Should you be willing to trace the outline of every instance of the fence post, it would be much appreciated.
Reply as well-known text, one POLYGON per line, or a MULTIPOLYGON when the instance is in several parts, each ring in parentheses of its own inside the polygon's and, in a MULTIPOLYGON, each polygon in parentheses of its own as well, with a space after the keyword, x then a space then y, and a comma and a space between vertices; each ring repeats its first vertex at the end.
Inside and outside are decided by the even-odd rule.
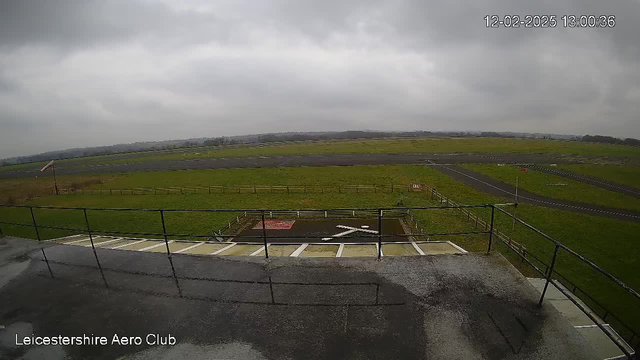
POLYGON ((263 238, 264 244, 265 258, 267 259, 269 258, 268 251, 268 246, 266 234, 266 230, 265 217, 264 210, 261 210, 262 228, 263 238))
POLYGON ((41 246, 41 251, 45 260, 46 263, 51 277, 53 278, 53 275, 47 258, 43 247, 42 246, 41 239, 33 210, 33 207, 29 207, 33 223, 34 228, 36 232, 37 239, 41 246))
POLYGON ((101 265, 99 261, 95 247, 93 240, 93 237, 91 229, 88 221, 88 217, 87 213, 86 208, 83 208, 83 212, 87 229, 90 239, 91 244, 96 261, 101 273, 101 275, 106 286, 108 287, 101 265))
POLYGON ((559 246, 556 242, 553 256, 546 279, 545 285, 540 298, 538 305, 539 307, 541 306, 550 281, 551 281, 552 276, 559 248, 559 246))
POLYGON ((380 260, 382 255, 382 211, 380 208, 378 211, 378 259, 379 260, 380 260))
POLYGON ((168 257, 171 257, 171 254, 168 243, 168 238, 166 230, 164 215, 164 210, 160 209, 162 210, 159 210, 161 216, 161 220, 164 238, 168 257))
POLYGON ((494 228, 494 221, 495 209, 495 205, 491 205, 491 215, 490 228, 489 237, 487 254, 491 253, 490 252, 493 238, 494 228))

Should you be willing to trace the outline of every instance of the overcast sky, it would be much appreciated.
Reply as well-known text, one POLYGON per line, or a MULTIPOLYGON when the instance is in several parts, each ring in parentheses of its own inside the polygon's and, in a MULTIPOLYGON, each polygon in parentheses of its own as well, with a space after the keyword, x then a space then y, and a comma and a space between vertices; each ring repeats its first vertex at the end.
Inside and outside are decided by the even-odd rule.
POLYGON ((0 158, 67 148, 142 141, 288 131, 361 130, 484 130, 595 134, 640 138, 640 0, 477 0, 463 1, 357 0, 279 1, 257 0, 204 1, 98 0, 1 0, 0 5, 0 158), (555 29, 487 29, 483 17, 488 14, 557 14, 559 23, 555 29), (560 17, 565 14, 616 15, 615 29, 564 29, 560 17))

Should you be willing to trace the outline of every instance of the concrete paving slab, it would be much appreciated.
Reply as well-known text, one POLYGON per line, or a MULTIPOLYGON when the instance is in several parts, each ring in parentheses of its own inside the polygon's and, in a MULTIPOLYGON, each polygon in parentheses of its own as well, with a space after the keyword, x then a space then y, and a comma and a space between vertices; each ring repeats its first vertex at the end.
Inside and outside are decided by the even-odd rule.
POLYGON ((558 311, 568 319, 571 324, 575 326, 586 325, 592 325, 593 321, 582 311, 574 304, 570 300, 565 298, 566 299, 552 299, 548 300, 558 311))
POLYGON ((377 245, 345 245, 342 253, 341 257, 377 257, 377 245))
MULTIPOLYGON (((193 243, 189 242, 175 242, 175 241, 169 243, 169 248, 172 254, 173 253, 180 250, 181 250, 190 246, 194 245, 193 243)), ((166 245, 147 250, 150 252, 154 252, 165 253, 165 255, 167 251, 166 249, 166 245)))
POLYGON ((145 240, 147 241, 139 242, 134 242, 127 246, 120 248, 120 250, 138 250, 146 248, 153 245, 159 244, 161 243, 158 239, 158 241, 145 240))
MULTIPOLYGON (((299 248, 299 245, 282 245, 272 244, 268 249, 269 254, 270 258, 271 256, 278 257, 289 257, 295 250, 299 248)), ((263 253, 260 255, 264 255, 263 253)))
POLYGON ((99 247, 103 248, 107 248, 110 249, 126 247, 125 246, 141 240, 121 239, 113 243, 102 246, 99 247))
POLYGON ((412 244, 384 244, 382 247, 382 251, 384 256, 415 256, 419 254, 413 246, 412 244))
MULTIPOLYGON (((554 286, 551 284, 547 287, 547 291, 545 294, 545 299, 552 300, 563 300, 567 299, 565 295, 561 292, 554 286)), ((542 293, 545 284, 547 279, 539 278, 528 278, 528 280, 532 285, 535 289, 542 293)))
POLYGON ((590 327, 586 328, 577 328, 576 331, 584 337, 585 337, 592 347, 600 359, 607 359, 622 356, 624 356, 624 354, 611 340, 602 330, 597 327, 590 327))
POLYGON ((207 243, 202 245, 185 251, 180 254, 192 254, 205 255, 209 255, 228 246, 229 245, 228 243, 214 244, 207 243))
POLYGON ((91 244, 90 239, 88 236, 86 238, 78 239, 74 239, 64 242, 63 240, 62 244, 68 245, 81 246, 89 245, 91 244))
POLYGON ((49 240, 49 242, 61 244, 71 242, 84 239, 89 237, 82 234, 78 234, 76 235, 67 236, 55 239, 49 240))
POLYGON ((309 245, 298 257, 335 257, 339 248, 339 245, 328 245, 321 244, 319 245, 309 245))
MULTIPOLYGON (((427 255, 451 254, 459 254, 463 253, 460 250, 448 243, 437 243, 422 243, 416 245, 427 255)), ((383 249, 387 247, 385 246, 383 249)), ((386 256, 386 250, 385 253, 386 256)))
POLYGON ((248 256, 255 252, 255 251, 265 247, 262 245, 249 245, 239 244, 232 247, 217 254, 217 255, 230 256, 248 256))
MULTIPOLYGON (((94 246, 97 246, 102 243, 105 242, 114 240, 113 238, 98 236, 93 236, 93 242, 94 246)), ((78 245, 87 246, 91 247, 91 241, 87 241, 80 244, 75 244, 73 245, 78 245)))

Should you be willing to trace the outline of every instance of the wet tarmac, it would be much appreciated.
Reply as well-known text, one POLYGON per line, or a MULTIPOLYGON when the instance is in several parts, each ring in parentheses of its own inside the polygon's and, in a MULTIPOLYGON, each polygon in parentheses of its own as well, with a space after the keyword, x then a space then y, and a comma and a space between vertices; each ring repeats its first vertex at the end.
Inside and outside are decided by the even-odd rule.
MULTIPOLYGON (((270 243, 344 243, 377 242, 378 219, 346 219, 296 219, 291 229, 272 229, 266 230, 270 243)), ((234 237, 234 241, 251 242, 257 242, 262 243, 262 230, 260 220, 254 219, 241 231, 234 237)), ((399 236, 388 236, 395 234, 403 234, 405 231, 399 219, 382 219, 382 233, 384 241, 408 241, 407 237, 399 236)))
POLYGON ((28 261, 28 266, 12 275, 0 292, 0 359, 45 357, 51 359, 169 359, 173 358, 282 359, 595 359, 589 346, 550 304, 536 308, 537 294, 527 280, 499 255, 391 257, 378 261, 371 259, 263 259, 174 255, 170 260, 166 254, 97 249, 100 268, 90 247, 47 244, 46 250, 50 271, 33 241, 7 238, 1 247, 15 255, 0 262, 0 275, 11 264, 28 261), (109 341, 108 345, 62 346, 18 346, 15 340, 33 336, 105 336, 109 341), (141 345, 112 345, 114 335, 141 339, 141 345), (176 345, 159 346, 173 339, 176 345))
MULTIPOLYGON (((636 211, 606 207, 585 203, 575 202, 546 197, 520 189, 518 191, 518 202, 523 203, 569 211, 589 215, 607 217, 627 221, 640 222, 640 212, 636 211)), ((463 167, 452 165, 439 165, 432 168, 454 179, 470 186, 477 190, 503 198, 507 201, 514 201, 515 195, 513 186, 488 176, 463 167)))

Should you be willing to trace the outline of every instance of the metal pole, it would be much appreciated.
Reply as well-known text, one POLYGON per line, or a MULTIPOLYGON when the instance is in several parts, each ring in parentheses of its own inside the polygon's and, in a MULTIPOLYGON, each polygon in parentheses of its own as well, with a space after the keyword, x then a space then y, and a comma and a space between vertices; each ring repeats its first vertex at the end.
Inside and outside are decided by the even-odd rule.
POLYGON ((105 277, 100 263, 97 254, 93 240, 92 233, 88 220, 88 216, 87 213, 86 208, 83 208, 83 212, 87 228, 88 233, 89 235, 92 248, 97 264, 100 270, 101 274, 102 277, 106 287, 108 288, 108 285, 105 277))
MULTIPOLYGON (((515 192, 515 204, 519 203, 518 202, 518 192, 519 178, 517 175, 516 179, 515 192)), ((513 216, 512 230, 515 230, 515 226, 516 220, 515 220, 517 205, 513 210, 514 218, 513 216)))
POLYGON ((269 258, 268 251, 268 247, 266 234, 266 230, 265 219, 264 210, 261 211, 262 227, 263 237, 265 254, 265 258, 267 259, 269 258))
POLYGON ((494 230, 494 224, 495 206, 493 205, 491 205, 491 210, 492 208, 491 215, 490 229, 488 247, 487 254, 489 254, 491 249, 492 242, 494 230))
POLYGON ((542 306, 542 303, 549 284, 551 280, 559 248, 559 244, 556 244, 553 256, 546 279, 545 285, 539 301, 538 306, 542 306))
POLYGON ((58 191, 56 175, 55 170, 55 162, 52 166, 53 172, 54 181, 55 193, 57 195, 59 195, 59 191, 58 191))
POLYGON ((46 263, 51 277, 53 278, 53 275, 47 258, 44 249, 42 245, 41 240, 39 233, 39 232, 32 207, 29 207, 33 223, 34 228, 36 232, 37 239, 41 246, 41 251, 45 260, 46 263))
POLYGON ((381 250, 382 244, 382 211, 380 208, 378 211, 378 260, 380 260, 382 255, 382 248, 381 250))
POLYGON ((171 257, 171 254, 168 243, 168 238, 166 230, 164 215, 164 211, 161 209, 160 211, 162 226, 165 243, 168 256, 169 257, 171 257))

